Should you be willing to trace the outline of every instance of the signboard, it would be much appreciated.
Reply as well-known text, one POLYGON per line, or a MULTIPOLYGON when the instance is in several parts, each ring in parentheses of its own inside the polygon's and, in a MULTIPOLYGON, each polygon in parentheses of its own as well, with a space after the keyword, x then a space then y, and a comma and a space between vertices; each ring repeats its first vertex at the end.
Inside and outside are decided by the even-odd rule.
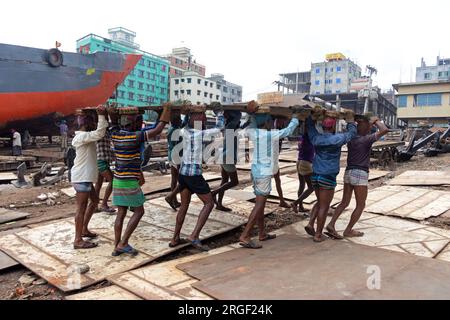
POLYGON ((341 53, 331 53, 326 55, 326 59, 327 61, 340 60, 344 60, 347 58, 341 53))
POLYGON ((271 92, 258 94, 257 99, 259 104, 271 104, 282 103, 283 101, 283 93, 280 91, 276 91, 278 92, 271 92))

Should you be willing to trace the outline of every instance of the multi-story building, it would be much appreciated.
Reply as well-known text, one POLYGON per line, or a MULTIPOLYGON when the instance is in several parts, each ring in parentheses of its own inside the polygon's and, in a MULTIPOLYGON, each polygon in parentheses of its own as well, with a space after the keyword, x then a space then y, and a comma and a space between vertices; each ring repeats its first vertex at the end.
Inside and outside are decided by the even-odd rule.
POLYGON ((447 127, 450 119, 450 80, 444 81, 434 80, 434 81, 394 84, 394 88, 397 92, 397 109, 398 119, 408 123, 408 127, 415 127, 419 126, 419 122, 426 121, 435 126, 443 127, 447 127))
POLYGON ((209 104, 212 102, 221 102, 221 91, 216 82, 197 73, 192 71, 186 71, 183 76, 170 77, 170 101, 187 100, 194 104, 202 104, 204 103, 209 104))
POLYGON ((242 86, 229 82, 224 79, 224 75, 216 73, 210 75, 209 79, 215 82, 217 89, 220 89, 221 93, 221 103, 226 104, 231 104, 243 101, 242 100, 242 86))
POLYGON ((169 75, 172 77, 182 76, 185 71, 192 71, 196 72, 200 75, 205 76, 206 70, 205 66, 198 63, 196 61, 193 57, 189 48, 183 47, 179 47, 181 48, 176 48, 172 49, 172 53, 165 56, 165 59, 169 60, 170 66, 169 75))
POLYGON ((431 66, 427 66, 423 58, 422 58, 421 62, 421 66, 416 68, 416 82, 443 80, 450 81, 450 59, 445 59, 438 56, 436 61, 436 65, 431 66))
POLYGON ((295 72, 289 73, 279 74, 280 80, 275 82, 278 86, 278 90, 288 94, 290 93, 297 94, 306 93, 310 93, 311 83, 311 71, 305 71, 303 72, 295 72))
POLYGON ((361 68, 355 63, 340 53, 326 55, 326 61, 317 63, 312 63, 311 68, 311 83, 310 92, 312 95, 327 94, 333 94, 346 93, 350 92, 350 87, 353 80, 356 79, 361 78, 361 68))
POLYGON ((143 56, 134 69, 117 89, 116 96, 112 101, 117 102, 119 106, 135 106, 158 105, 168 101, 169 93, 169 64, 167 60, 159 56, 140 50, 139 45, 134 42, 136 32, 121 27, 109 29, 109 38, 105 38, 94 34, 90 34, 78 40, 76 44, 78 53, 93 53, 99 51, 104 51, 142 54, 143 56))

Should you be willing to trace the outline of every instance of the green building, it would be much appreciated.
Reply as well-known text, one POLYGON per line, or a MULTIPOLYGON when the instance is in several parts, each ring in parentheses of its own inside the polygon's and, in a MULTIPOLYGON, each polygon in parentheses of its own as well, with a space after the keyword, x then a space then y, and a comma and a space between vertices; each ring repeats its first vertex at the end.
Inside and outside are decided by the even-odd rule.
POLYGON ((94 34, 90 34, 76 41, 77 52, 84 53, 94 53, 100 51, 143 54, 143 56, 134 69, 128 76, 122 84, 118 87, 115 98, 109 101, 116 102, 120 106, 138 106, 159 105, 168 101, 169 95, 169 62, 163 58, 153 54, 140 50, 139 45, 134 42, 136 32, 120 27, 107 30, 111 38, 104 38, 94 34))

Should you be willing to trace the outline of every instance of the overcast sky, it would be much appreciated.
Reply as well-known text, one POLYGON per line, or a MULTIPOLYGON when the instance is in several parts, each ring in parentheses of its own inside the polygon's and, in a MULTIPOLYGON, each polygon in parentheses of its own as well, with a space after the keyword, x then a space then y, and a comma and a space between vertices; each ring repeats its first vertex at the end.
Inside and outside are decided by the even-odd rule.
POLYGON ((228 81, 244 86, 244 100, 255 98, 257 93, 276 89, 272 82, 279 79, 279 73, 309 70, 311 62, 323 61, 326 53, 341 52, 355 61, 364 69, 368 63, 379 69, 375 82, 384 89, 388 89, 392 83, 414 81, 415 68, 423 56, 428 64, 434 64, 437 55, 450 57, 449 25, 450 0, 376 0, 326 0, 304 1, 282 0, 271 1, 235 0, 172 0, 168 1, 118 0, 101 1, 95 0, 59 1, 51 0, 24 1, 16 0, 1 2, 0 42, 34 47, 47 48, 53 47, 56 39, 62 43, 64 51, 75 51, 75 41, 87 34, 92 33, 107 37, 107 28, 122 26, 137 32, 136 42, 140 44, 143 50, 156 54, 169 53, 173 47, 182 45, 190 48, 197 62, 205 64, 207 74, 222 73, 228 81))

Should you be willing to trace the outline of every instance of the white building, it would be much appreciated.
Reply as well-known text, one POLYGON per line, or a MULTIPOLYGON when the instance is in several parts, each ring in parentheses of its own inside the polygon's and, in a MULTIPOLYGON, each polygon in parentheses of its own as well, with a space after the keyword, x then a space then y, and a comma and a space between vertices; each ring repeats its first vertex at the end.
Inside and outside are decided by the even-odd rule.
POLYGON ((202 104, 204 103, 209 104, 212 102, 221 102, 221 90, 217 83, 195 72, 186 71, 183 76, 171 77, 170 82, 170 101, 187 100, 194 104, 202 104))

